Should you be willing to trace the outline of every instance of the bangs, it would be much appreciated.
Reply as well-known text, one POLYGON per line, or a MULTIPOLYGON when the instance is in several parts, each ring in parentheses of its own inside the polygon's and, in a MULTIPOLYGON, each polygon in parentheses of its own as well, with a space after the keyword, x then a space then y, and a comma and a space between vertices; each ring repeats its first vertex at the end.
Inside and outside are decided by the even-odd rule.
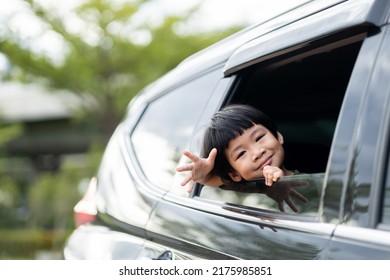
POLYGON ((209 129, 212 134, 216 137, 213 139, 211 144, 215 147, 223 148, 223 150, 227 149, 230 141, 243 134, 245 130, 246 130, 254 126, 254 122, 248 118, 246 118, 243 116, 237 116, 236 118, 232 118, 228 120, 224 119, 222 120, 220 119, 212 124, 209 129))

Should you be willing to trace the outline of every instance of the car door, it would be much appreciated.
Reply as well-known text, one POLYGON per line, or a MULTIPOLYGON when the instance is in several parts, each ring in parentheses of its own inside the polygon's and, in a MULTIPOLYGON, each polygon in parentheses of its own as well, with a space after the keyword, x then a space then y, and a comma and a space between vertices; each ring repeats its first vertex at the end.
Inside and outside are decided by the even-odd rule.
MULTIPOLYGON (((298 215, 291 213, 281 213, 269 206, 270 199, 258 194, 246 194, 240 198, 235 197, 230 203, 225 194, 234 195, 235 192, 225 191, 205 186, 199 186, 189 195, 184 187, 180 186, 180 182, 184 177, 180 174, 175 174, 175 181, 170 190, 157 205, 150 218, 147 228, 147 239, 151 244, 159 244, 159 251, 154 251, 155 255, 171 252, 173 258, 228 259, 321 259, 326 258, 331 235, 335 225, 318 223, 318 208, 324 174, 307 174, 288 179, 292 182, 309 182, 311 188, 298 190, 312 201, 307 205, 296 205, 307 214, 298 215), (220 191, 214 198, 210 192, 220 191), (243 202, 243 200, 256 200, 251 203, 243 202)), ((227 77, 220 81, 206 107, 198 124, 198 128, 189 147, 195 153, 199 152, 202 131, 213 113, 229 98, 228 94, 235 85, 236 77, 227 77)))
POLYGON ((153 213, 148 228, 149 239, 164 245, 169 250, 190 253, 198 258, 211 259, 321 259, 326 258, 331 234, 335 225, 318 223, 316 216, 289 214, 241 205, 210 200, 197 197, 185 203, 167 194, 164 201, 160 202, 153 213))

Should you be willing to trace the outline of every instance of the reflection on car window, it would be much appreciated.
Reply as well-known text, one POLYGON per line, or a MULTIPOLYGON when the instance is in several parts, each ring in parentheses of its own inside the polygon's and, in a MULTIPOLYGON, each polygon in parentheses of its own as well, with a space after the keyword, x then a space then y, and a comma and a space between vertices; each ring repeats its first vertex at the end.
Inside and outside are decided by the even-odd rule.
POLYGON ((384 191, 383 199, 384 199, 383 203, 382 222, 383 224, 390 225, 390 163, 390 157, 388 160, 388 167, 387 174, 386 183, 384 191))
MULTIPOLYGON (((305 203, 298 199, 292 196, 293 202, 297 208, 299 214, 303 214, 313 216, 317 216, 323 181, 324 177, 324 173, 318 173, 314 174, 304 174, 287 176, 280 179, 280 185, 276 184, 268 188, 279 188, 283 186, 283 184, 288 183, 300 194, 309 201, 305 203)), ((204 186, 202 189, 200 197, 210 199, 217 200, 234 204, 242 205, 269 210, 280 211, 279 207, 277 202, 264 194, 260 193, 243 192, 231 190, 226 190, 214 187, 204 186)), ((284 205, 285 213, 294 213, 288 205, 284 205)))
POLYGON ((149 181, 161 188, 168 190, 172 183, 176 167, 181 155, 193 132, 194 127, 202 112, 214 87, 218 81, 219 71, 214 71, 205 75, 166 94, 152 102, 146 109, 141 119, 133 132, 131 137, 135 152, 141 167, 149 181))

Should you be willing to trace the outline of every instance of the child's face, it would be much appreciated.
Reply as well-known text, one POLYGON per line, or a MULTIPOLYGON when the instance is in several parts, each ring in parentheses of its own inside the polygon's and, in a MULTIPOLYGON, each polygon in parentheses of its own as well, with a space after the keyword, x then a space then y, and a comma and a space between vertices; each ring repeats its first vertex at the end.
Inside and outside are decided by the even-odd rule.
POLYGON ((284 159, 283 139, 282 135, 278 132, 278 139, 266 128, 261 125, 254 125, 254 126, 244 131, 244 133, 230 141, 228 148, 225 151, 225 155, 228 161, 235 171, 229 174, 233 181, 241 181, 242 179, 249 180, 264 178, 263 171, 264 166, 268 165, 282 168, 284 159))

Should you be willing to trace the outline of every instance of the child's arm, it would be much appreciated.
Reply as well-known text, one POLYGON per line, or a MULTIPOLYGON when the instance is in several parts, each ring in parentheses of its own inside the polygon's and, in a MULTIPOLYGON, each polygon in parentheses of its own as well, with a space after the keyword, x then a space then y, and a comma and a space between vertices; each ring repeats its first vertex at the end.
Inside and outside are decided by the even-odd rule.
POLYGON ((284 204, 285 203, 295 212, 299 212, 294 202, 290 197, 294 197, 307 204, 308 199, 301 194, 295 189, 296 187, 309 186, 309 182, 302 180, 279 180, 273 183, 272 187, 266 185, 265 180, 258 180, 239 182, 231 182, 230 184, 222 186, 221 189, 245 193, 258 193, 265 194, 272 199, 277 202, 280 211, 285 213, 284 204))
POLYGON ((223 185, 222 181, 220 177, 215 175, 212 171, 214 167, 215 158, 217 154, 217 150, 213 149, 207 158, 201 158, 194 154, 188 151, 184 151, 183 154, 190 159, 192 163, 185 165, 177 167, 175 171, 180 172, 190 171, 187 177, 182 181, 181 185, 184 186, 189 184, 189 192, 191 191, 195 182, 198 182, 204 185, 213 186, 217 187, 223 185))

